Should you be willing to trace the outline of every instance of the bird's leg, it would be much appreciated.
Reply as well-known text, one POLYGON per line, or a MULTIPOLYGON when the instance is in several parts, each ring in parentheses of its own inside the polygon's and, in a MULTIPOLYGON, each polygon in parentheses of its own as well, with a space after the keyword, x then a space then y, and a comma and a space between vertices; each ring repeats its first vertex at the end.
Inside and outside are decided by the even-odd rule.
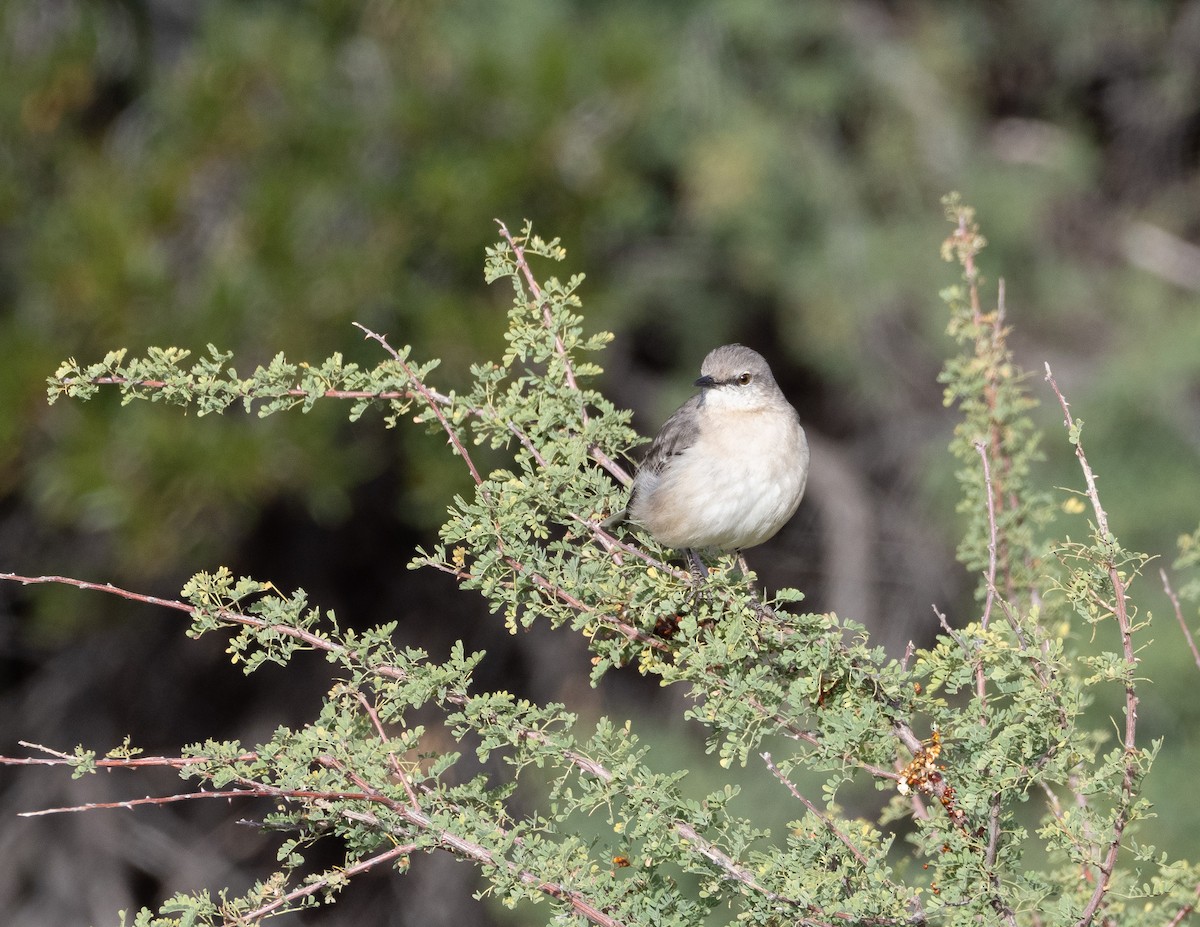
POLYGON ((739 550, 736 554, 736 559, 740 572, 745 580, 751 594, 750 601, 751 608, 760 619, 772 619, 776 617, 774 610, 765 603, 765 592, 762 599, 759 598, 759 590, 754 582, 750 577, 750 570, 743 552, 739 550))
MULTIPOLYGON (((709 570, 697 550, 688 547, 685 551, 691 572, 691 589, 687 597, 690 608, 703 603, 711 605, 713 600, 712 591, 708 583, 709 575, 709 570)), ((711 628, 714 620, 709 616, 700 623, 701 627, 711 628)))
POLYGON ((754 581, 751 577, 751 571, 743 553, 741 550, 736 552, 736 561, 740 572, 748 587, 752 594, 757 595, 759 591, 754 581))
POLYGON ((688 559, 691 575, 691 591, 688 598, 693 602, 700 600, 711 602, 711 590, 708 584, 709 570, 697 550, 689 548, 685 550, 688 559))

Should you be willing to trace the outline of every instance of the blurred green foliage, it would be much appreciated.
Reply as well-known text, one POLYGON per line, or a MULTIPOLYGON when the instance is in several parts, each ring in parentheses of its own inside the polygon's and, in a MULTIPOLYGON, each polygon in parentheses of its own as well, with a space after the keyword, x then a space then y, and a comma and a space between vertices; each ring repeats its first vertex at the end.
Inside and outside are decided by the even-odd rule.
MULTIPOLYGON (((265 496, 299 494, 319 518, 338 518, 350 486, 379 471, 392 449, 339 442, 336 418, 247 430, 237 421, 192 430, 146 415, 94 423, 44 414, 38 382, 61 355, 161 343, 314 356, 353 341, 347 323, 356 319, 426 347, 461 376, 468 358, 499 340, 504 314, 477 274, 490 219, 530 217, 561 232, 579 266, 590 268, 589 297, 600 324, 632 332, 659 363, 687 365, 720 341, 769 337, 821 386, 825 429, 849 434, 909 412, 942 351, 941 319, 928 295, 936 275, 937 197, 949 187, 963 189, 985 217, 1036 367, 1045 353, 1071 364, 1074 397, 1102 402, 1117 455, 1103 472, 1136 485, 1153 456, 1155 485, 1121 513, 1137 543, 1156 548, 1179 486, 1195 477, 1200 261, 1176 238, 1197 232, 1196 126, 1200 125, 1200 18, 1194 4, 1025 2, 1005 4, 712 2, 679 4, 337 2, 169 4, 70 1, 8 4, 0 12, 0 379, 0 491, 27 494, 46 518, 137 535, 172 516, 236 534, 265 496), (94 488, 115 428, 135 477, 94 488), (1138 221, 1160 227, 1169 237, 1138 239, 1138 221), (1188 287, 1163 279, 1182 257, 1188 287)), ((135 540, 120 567, 156 572, 177 552, 135 540)), ((442 486, 416 491, 408 517, 435 523, 442 486)), ((183 533, 203 551, 202 530, 183 533)))

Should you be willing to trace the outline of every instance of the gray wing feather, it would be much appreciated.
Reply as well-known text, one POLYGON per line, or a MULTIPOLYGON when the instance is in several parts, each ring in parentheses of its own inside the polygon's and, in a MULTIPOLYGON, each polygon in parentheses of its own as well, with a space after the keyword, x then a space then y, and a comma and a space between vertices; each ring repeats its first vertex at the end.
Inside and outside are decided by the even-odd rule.
POLYGON ((701 396, 697 395, 688 400, 666 421, 653 442, 639 469, 656 473, 661 472, 670 458, 682 454, 696 442, 699 432, 699 415, 698 410, 701 404, 701 396))
POLYGON ((684 453, 695 443, 699 434, 700 408, 703 401, 703 394, 698 394, 687 401, 666 421, 652 443, 637 473, 630 496, 627 511, 633 508, 639 486, 648 477, 653 477, 662 472, 671 458, 684 453))

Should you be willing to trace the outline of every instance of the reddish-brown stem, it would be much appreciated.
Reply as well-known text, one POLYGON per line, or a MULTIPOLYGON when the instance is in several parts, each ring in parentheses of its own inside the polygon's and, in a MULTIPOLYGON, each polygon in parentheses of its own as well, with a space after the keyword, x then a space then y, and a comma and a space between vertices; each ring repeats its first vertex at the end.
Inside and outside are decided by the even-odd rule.
POLYGON ((620 540, 604 529, 599 523, 576 516, 572 516, 575 521, 582 525, 605 547, 611 549, 618 549, 643 561, 665 575, 669 575, 681 581, 688 582, 692 581, 694 576, 689 572, 672 566, 651 556, 640 548, 620 540))
POLYGON ((432 834, 441 847, 490 868, 504 868, 511 872, 523 883, 534 886, 538 891, 565 902, 578 914, 601 927, 622 927, 623 923, 603 912, 581 893, 554 882, 549 882, 512 862, 499 857, 486 847, 436 824, 419 808, 395 801, 372 787, 353 771, 348 769, 332 757, 325 756, 317 759, 324 765, 342 772, 365 792, 368 799, 386 807, 407 824, 432 834))
MULTIPOLYGON (((370 719, 378 737, 382 743, 389 744, 390 740, 375 708, 361 691, 356 689, 352 691, 358 702, 370 719)), ((404 771, 393 751, 389 750, 388 755, 388 763, 394 777, 400 781, 413 807, 418 809, 419 803, 408 776, 404 771)))
MULTIPOLYGON (((94 761, 94 767, 107 769, 126 768, 130 769, 164 767, 179 769, 212 761, 207 757, 172 757, 158 756, 146 757, 138 756, 129 758, 117 757, 105 757, 94 761)), ((80 758, 42 745, 25 741, 18 741, 20 746, 46 753, 48 757, 12 757, 0 756, 0 765, 15 766, 75 766, 80 764, 80 758)), ((248 752, 233 758, 237 762, 251 762, 258 759, 258 753, 248 752)))
MULTIPOLYGON (((1167 924, 1166 927, 1177 927, 1196 910, 1196 902, 1194 901, 1187 904, 1183 905, 1167 924)), ((1200 884, 1197 884, 1195 891, 1197 898, 1200 898, 1200 884)))
POLYGON ((1172 604, 1176 619, 1180 626, 1198 668, 1200 668, 1200 651, 1186 622, 1183 615, 1180 601, 1170 584, 1168 576, 1165 569, 1160 568, 1159 572, 1164 591, 1172 604))

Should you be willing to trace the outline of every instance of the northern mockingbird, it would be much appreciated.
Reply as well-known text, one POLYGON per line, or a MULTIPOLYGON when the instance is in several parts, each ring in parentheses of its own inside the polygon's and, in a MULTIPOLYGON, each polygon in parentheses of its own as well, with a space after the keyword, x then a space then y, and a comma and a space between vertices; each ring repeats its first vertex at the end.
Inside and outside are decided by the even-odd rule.
POLYGON ((663 425, 634 479, 627 508, 607 521, 611 525, 625 518, 647 530, 661 545, 693 551, 705 549, 730 552, 758 545, 775 535, 795 512, 804 492, 809 466, 809 449, 797 413, 780 391, 765 360, 756 351, 734 343, 713 349, 704 360, 696 384, 701 391, 681 406, 663 425))

